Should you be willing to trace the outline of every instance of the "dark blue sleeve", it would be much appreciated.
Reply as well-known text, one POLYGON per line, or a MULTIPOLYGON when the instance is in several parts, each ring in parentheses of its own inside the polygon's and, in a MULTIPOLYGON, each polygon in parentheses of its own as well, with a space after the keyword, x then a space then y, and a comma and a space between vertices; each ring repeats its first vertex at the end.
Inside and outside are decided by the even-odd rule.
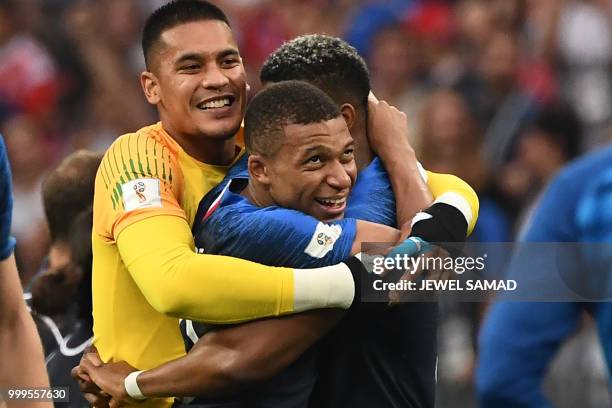
POLYGON ((3 138, 0 135, 0 261, 8 258, 13 252, 15 245, 15 240, 10 234, 12 215, 12 205, 13 201, 12 194, 12 186, 10 166, 3 138))
POLYGON ((363 170, 358 174, 357 181, 350 195, 347 208, 345 213, 345 217, 368 221, 392 227, 396 227, 397 222, 396 215, 396 204, 395 199, 388 175, 380 159, 377 157, 363 170))
POLYGON ((326 266, 338 263, 350 257, 352 245, 356 234, 356 220, 346 219, 331 223, 322 223, 312 217, 296 211, 279 207, 260 208, 247 203, 233 203, 220 207, 205 220, 196 237, 196 246, 208 253, 232 256, 250 260, 272 266, 282 266, 298 268, 308 268, 326 266))

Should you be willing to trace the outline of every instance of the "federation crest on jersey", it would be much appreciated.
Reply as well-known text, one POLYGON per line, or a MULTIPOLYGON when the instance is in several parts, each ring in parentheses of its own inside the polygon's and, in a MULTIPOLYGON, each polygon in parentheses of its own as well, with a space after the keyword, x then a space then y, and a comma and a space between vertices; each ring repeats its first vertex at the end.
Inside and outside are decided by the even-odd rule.
POLYGON ((137 209, 151 207, 162 207, 160 192, 160 184, 158 179, 144 178, 146 179, 138 179, 130 181, 122 185, 122 195, 125 211, 131 211, 137 209))
POLYGON ((342 233, 342 228, 338 225, 327 224, 319 222, 307 247, 304 252, 309 255, 315 258, 322 258, 333 249, 335 243, 342 233))

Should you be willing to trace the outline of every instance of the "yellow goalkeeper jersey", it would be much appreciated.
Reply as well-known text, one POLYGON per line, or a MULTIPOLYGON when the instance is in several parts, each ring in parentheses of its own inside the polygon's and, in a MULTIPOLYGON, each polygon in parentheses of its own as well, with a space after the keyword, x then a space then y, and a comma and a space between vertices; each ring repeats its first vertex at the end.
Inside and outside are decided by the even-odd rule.
MULTIPOLYGON (((198 282, 191 281, 166 265, 187 252, 190 257, 196 257, 190 232, 200 199, 224 177, 228 167, 204 164, 189 156, 162 127, 161 122, 118 138, 107 151, 98 170, 95 183, 93 232, 92 230, 94 343, 104 361, 125 361, 140 369, 148 369, 184 355, 184 346, 179 332, 178 319, 167 314, 185 315, 205 320, 195 312, 181 309, 180 299, 169 299, 175 304, 164 313, 162 300, 155 299, 143 290, 144 285, 156 286, 160 294, 193 291, 198 282), (161 249, 169 253, 154 253, 161 238, 177 235, 181 245, 177 251, 161 249), (137 272, 128 270, 134 263, 146 264, 146 257, 162 259, 162 264, 149 265, 151 271, 137 272), (135 225, 155 228, 150 233, 138 231, 139 242, 133 242, 135 225), (129 240, 120 235, 130 230, 130 242, 118 243, 129 240), (169 270, 165 275, 157 274, 156 268, 169 270), (175 287, 174 280, 183 283, 183 287, 175 287), (182 232, 176 233, 176 224, 182 232), (160 224, 154 224, 159 220, 166 220, 160 224), (157 227, 166 229, 157 232, 157 227), (189 226, 182 228, 181 223, 189 226)), ((292 277, 290 269, 266 267, 246 261, 221 256, 197 255, 198 260, 207 259, 210 269, 219 269, 220 279, 214 282, 218 288, 225 284, 221 278, 228 273, 226 269, 239 269, 243 273, 263 271, 278 282, 265 283, 269 298, 292 299, 292 277)), ((291 311, 291 305, 279 302, 270 310, 245 307, 243 312, 238 305, 226 320, 223 314, 216 320, 229 322, 285 313, 291 311)), ((215 287, 202 289, 201 297, 213 297, 209 303, 220 300, 209 294, 215 287)), ((161 406, 168 403, 160 401, 161 406)))

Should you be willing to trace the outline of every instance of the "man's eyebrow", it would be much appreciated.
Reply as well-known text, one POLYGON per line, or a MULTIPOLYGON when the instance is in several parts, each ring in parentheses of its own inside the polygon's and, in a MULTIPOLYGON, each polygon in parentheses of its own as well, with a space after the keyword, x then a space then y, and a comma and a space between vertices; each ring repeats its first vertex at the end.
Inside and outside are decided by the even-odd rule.
POLYGON ((321 145, 316 145, 311 147, 310 147, 303 150, 302 155, 307 155, 314 152, 321 151, 326 151, 330 149, 325 146, 321 145))
MULTIPOLYGON (((193 52, 189 52, 191 53, 186 53, 182 55, 175 61, 175 65, 178 65, 186 61, 200 61, 204 60, 205 56, 204 54, 193 52)), ((235 48, 227 48, 217 53, 217 58, 219 59, 224 58, 228 56, 239 56, 239 51, 235 48)))
POLYGON ((175 61, 175 65, 178 65, 186 61, 202 61, 202 59, 203 59, 201 55, 197 53, 187 53, 182 55, 175 61))
POLYGON ((224 58, 228 56, 239 56, 239 52, 238 49, 234 48, 228 48, 223 50, 218 53, 217 58, 224 58))

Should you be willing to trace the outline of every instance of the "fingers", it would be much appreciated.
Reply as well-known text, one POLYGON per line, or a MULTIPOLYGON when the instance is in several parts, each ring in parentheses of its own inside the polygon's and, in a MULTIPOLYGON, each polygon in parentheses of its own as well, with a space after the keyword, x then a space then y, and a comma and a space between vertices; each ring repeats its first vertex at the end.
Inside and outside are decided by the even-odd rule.
POLYGON ((100 367, 100 365, 96 365, 95 360, 93 361, 87 358, 83 358, 80 363, 80 365, 81 369, 87 373, 90 377, 91 380, 92 375, 96 368, 100 367))
POLYGON ((84 361, 91 363, 94 367, 98 367, 104 364, 97 353, 90 353, 88 354, 84 354, 84 361))
POLYGON ((90 382, 91 380, 88 374, 84 371, 80 365, 72 368, 71 373, 71 377, 78 381, 81 381, 90 382))
POLYGON ((83 355, 82 359, 86 359, 92 363, 95 367, 101 366, 103 363, 98 353, 96 347, 92 346, 86 350, 83 355))

